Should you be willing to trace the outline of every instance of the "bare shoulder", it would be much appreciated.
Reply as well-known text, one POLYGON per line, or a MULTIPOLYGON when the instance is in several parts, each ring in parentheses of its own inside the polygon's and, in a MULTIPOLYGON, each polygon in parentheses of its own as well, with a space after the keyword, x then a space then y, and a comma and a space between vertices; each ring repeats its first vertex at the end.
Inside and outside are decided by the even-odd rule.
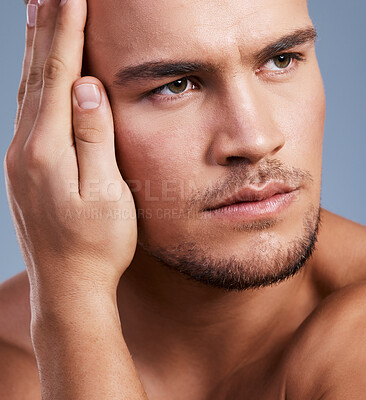
POLYGON ((5 343, 8 343, 31 354, 33 351, 30 335, 30 323, 31 317, 29 295, 30 297, 30 290, 28 277, 25 270, 6 281, 0 284, 0 340, 5 343))
POLYGON ((324 300, 304 322, 297 332, 291 343, 284 362, 287 377, 286 382, 286 398, 290 400, 294 399, 299 400, 337 400, 346 399, 361 400, 365 398, 366 386, 366 283, 353 284, 333 293, 324 300))
POLYGON ((25 271, 0 284, 0 391, 0 398, 12 400, 13 399, 37 400, 41 398, 40 383, 37 365, 32 346, 30 336, 30 315, 29 292, 29 284, 27 275, 25 271))
POLYGON ((324 292, 329 294, 350 284, 357 283, 366 279, 366 226, 360 224, 321 208, 321 223, 318 238, 317 248, 314 254, 314 267, 313 269, 314 281, 323 287, 324 292))

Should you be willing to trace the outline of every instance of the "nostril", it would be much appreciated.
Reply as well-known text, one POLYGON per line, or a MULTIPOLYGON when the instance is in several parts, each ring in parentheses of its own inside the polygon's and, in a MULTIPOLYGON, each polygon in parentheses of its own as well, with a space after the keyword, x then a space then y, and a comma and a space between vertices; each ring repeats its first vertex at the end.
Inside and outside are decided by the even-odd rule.
POLYGON ((227 161, 229 164, 236 165, 247 165, 251 163, 249 159, 244 157, 238 156, 229 156, 228 158, 227 156, 227 161))
POLYGON ((281 149, 283 146, 284 145, 280 145, 278 146, 272 151, 272 155, 276 153, 281 150, 281 149))

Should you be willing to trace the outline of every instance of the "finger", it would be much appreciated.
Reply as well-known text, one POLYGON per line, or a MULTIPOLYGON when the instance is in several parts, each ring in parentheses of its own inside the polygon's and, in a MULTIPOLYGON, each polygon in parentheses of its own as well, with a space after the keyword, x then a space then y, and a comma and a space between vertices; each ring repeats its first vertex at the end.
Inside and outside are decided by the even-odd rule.
POLYGON ((37 129, 37 134, 44 136, 43 139, 57 146, 69 145, 72 137, 72 104, 71 100, 72 86, 75 81, 80 78, 81 72, 83 53, 84 37, 84 30, 86 19, 86 0, 70 0, 65 2, 61 1, 59 7, 56 23, 54 37, 49 55, 46 61, 43 77, 44 80, 38 121, 37 125, 40 129, 37 129), (58 127, 50 131, 49 127, 58 127))
MULTIPOLYGON (((118 169, 115 154, 113 117, 108 98, 103 86, 98 79, 91 77, 84 77, 74 83, 73 98, 73 122, 75 142, 79 173, 79 187, 81 197, 85 199, 89 196, 90 187, 91 183, 98 183, 102 184, 110 180, 110 183, 121 182, 121 176, 118 169)), ((119 188, 115 187, 112 190, 119 188)))
POLYGON ((15 120, 15 128, 14 132, 16 132, 18 125, 20 114, 21 114, 22 106, 26 88, 26 81, 28 76, 29 70, 32 54, 32 48, 35 30, 34 26, 36 14, 36 5, 31 2, 36 0, 31 0, 27 7, 27 26, 26 30, 25 51, 23 61, 22 74, 19 86, 18 93, 17 101, 18 103, 17 112, 15 120))
MULTIPOLYGON (((20 115, 19 134, 25 140, 29 134, 32 128, 38 113, 43 83, 43 73, 45 61, 50 51, 54 33, 58 7, 58 0, 47 0, 38 7, 35 28, 33 42, 31 59, 28 73, 26 80, 25 94, 20 115)), ((32 4, 28 6, 37 7, 32 4)))

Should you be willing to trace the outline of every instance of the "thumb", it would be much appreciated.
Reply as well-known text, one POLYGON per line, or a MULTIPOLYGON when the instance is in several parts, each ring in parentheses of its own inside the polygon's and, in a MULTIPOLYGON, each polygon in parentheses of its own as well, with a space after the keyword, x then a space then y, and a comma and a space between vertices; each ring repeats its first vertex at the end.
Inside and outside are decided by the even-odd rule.
POLYGON ((102 83, 98 79, 91 77, 83 77, 74 83, 73 88, 73 125, 76 151, 78 163, 79 175, 79 189, 81 198, 90 196, 90 184, 101 184, 105 183, 109 180, 121 179, 116 160, 115 149, 113 116, 108 98, 102 83))

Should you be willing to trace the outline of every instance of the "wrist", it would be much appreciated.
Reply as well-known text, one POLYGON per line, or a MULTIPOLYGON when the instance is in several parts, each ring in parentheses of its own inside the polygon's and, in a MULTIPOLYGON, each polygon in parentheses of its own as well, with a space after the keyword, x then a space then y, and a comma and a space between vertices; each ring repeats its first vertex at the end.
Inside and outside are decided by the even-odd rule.
MULTIPOLYGON (((31 307, 34 311, 38 311, 54 313, 58 310, 64 311, 86 307, 95 307, 99 304, 106 302, 116 303, 116 294, 118 283, 113 280, 109 282, 106 277, 99 276, 96 274, 89 273, 79 274, 75 272, 71 273, 65 271, 65 266, 57 267, 55 266, 51 276, 42 274, 43 268, 39 267, 35 274, 28 274, 30 286, 30 297, 31 307), (57 272, 62 268, 63 270, 62 274, 57 272)), ((68 266, 67 270, 73 269, 68 266)))
POLYGON ((112 319, 119 322, 119 316, 116 293, 102 292, 95 290, 91 287, 87 293, 76 289, 74 291, 66 290, 51 292, 39 291, 35 294, 31 292, 31 302, 32 328, 40 328, 48 330, 55 326, 58 329, 67 329, 71 326, 90 326, 96 323, 104 323, 112 319))

